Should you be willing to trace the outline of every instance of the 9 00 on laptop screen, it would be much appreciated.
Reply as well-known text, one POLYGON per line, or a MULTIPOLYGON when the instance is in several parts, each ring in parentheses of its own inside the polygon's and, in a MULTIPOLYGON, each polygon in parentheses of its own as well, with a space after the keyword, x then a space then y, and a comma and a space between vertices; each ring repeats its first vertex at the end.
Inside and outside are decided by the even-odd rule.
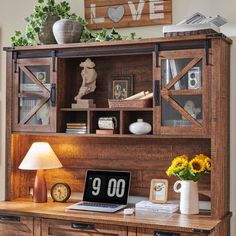
POLYGON ((102 171, 88 170, 87 173, 84 192, 83 201, 96 202, 110 203, 119 204, 127 204, 127 200, 128 198, 130 177, 131 173, 130 172, 110 171, 102 171))

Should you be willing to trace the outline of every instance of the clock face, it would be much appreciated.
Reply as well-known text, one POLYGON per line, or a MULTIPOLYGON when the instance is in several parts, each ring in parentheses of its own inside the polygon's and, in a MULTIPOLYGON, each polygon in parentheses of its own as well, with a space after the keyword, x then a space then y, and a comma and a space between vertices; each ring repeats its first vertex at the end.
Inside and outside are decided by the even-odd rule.
POLYGON ((126 204, 128 196, 129 186, 130 174, 129 172, 95 171, 88 171, 86 179, 86 183, 83 200, 86 201, 98 202, 111 203, 122 204, 126 204))
POLYGON ((64 183, 57 183, 53 185, 51 189, 51 195, 53 200, 57 202, 64 202, 68 200, 71 194, 71 190, 68 184, 64 183))

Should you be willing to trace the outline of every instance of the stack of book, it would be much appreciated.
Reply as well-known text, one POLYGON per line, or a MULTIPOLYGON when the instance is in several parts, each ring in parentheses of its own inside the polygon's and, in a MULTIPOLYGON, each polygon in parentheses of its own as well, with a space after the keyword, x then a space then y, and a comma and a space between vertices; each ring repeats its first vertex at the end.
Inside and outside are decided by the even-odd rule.
POLYGON ((85 123, 67 123, 66 133, 75 134, 86 134, 87 132, 87 124, 85 123))
POLYGON ((164 26, 163 28, 163 32, 165 36, 175 36, 179 35, 179 36, 183 35, 187 35, 204 33, 215 33, 215 32, 219 33, 220 31, 220 27, 227 23, 226 19, 218 15, 216 17, 206 16, 198 12, 180 22, 175 25, 164 26))
POLYGON ((135 211, 144 211, 154 213, 160 212, 169 213, 173 213, 179 210, 179 204, 173 203, 169 203, 161 204, 153 203, 149 201, 142 201, 137 203, 136 203, 135 207, 135 211))

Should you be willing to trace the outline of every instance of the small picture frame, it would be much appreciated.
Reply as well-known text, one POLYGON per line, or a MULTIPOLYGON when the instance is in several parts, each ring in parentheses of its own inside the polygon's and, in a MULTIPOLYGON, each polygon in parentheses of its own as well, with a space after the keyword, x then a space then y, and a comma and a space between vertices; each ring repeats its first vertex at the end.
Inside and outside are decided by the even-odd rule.
POLYGON ((133 76, 131 75, 121 75, 123 76, 117 75, 113 75, 110 80, 109 87, 109 98, 112 99, 116 99, 121 100, 133 95, 133 76))
POLYGON ((165 203, 167 202, 168 190, 168 180, 164 179, 153 179, 151 180, 150 193, 149 200, 154 203, 165 203))
POLYGON ((47 80, 46 76, 46 72, 36 72, 35 75, 38 80, 42 83, 44 83, 42 84, 46 83, 46 78, 47 80))

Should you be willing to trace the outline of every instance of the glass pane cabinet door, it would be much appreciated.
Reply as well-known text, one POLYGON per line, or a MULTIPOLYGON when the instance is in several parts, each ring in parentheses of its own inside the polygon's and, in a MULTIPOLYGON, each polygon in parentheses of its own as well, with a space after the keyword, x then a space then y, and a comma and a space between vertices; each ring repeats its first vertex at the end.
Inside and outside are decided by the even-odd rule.
POLYGON ((16 74, 17 78, 17 84, 15 87, 17 103, 16 111, 16 115, 17 119, 13 128, 17 131, 34 131, 38 132, 53 131, 54 127, 54 124, 52 124, 52 118, 53 112, 55 105, 51 101, 52 89, 55 89, 55 85, 52 80, 52 75, 50 63, 40 62, 40 60, 36 63, 32 63, 32 65, 24 63, 18 63, 17 72, 16 74))
POLYGON ((208 97, 207 84, 206 67, 203 53, 196 53, 181 56, 181 53, 174 57, 170 53, 160 59, 160 72, 159 76, 160 84, 160 105, 159 112, 160 116, 159 121, 159 132, 163 134, 202 134, 206 133, 206 129, 207 107, 207 95, 208 97))

